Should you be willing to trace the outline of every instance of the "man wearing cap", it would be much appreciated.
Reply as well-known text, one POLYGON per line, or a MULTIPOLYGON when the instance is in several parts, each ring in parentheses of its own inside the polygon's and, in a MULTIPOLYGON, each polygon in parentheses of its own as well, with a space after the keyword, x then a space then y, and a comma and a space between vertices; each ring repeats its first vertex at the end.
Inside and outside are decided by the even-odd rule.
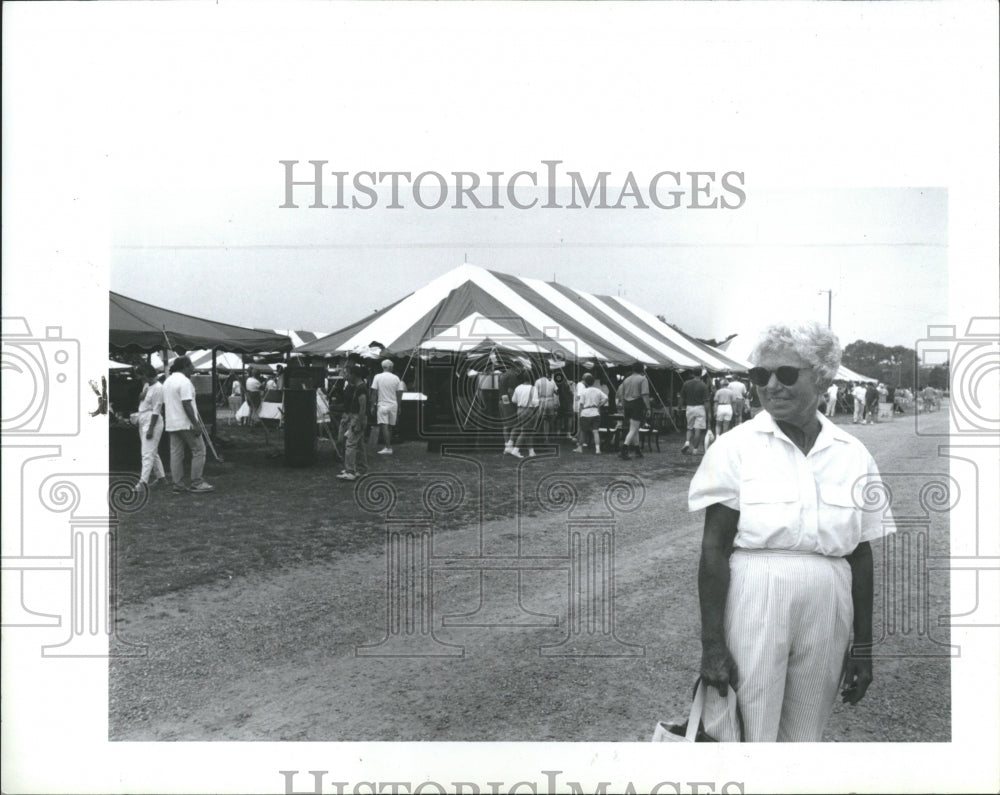
POLYGON ((171 473, 174 494, 187 492, 200 493, 210 492, 215 489, 201 478, 206 460, 206 448, 201 434, 202 424, 197 412, 194 387, 190 379, 195 370, 188 356, 178 356, 170 366, 171 373, 163 383, 163 397, 165 416, 165 429, 170 435, 170 449, 171 473), (188 449, 191 455, 190 487, 183 483, 185 454, 188 449))
POLYGON ((707 427, 710 403, 708 387, 696 373, 692 372, 688 380, 684 382, 681 391, 681 396, 686 412, 686 440, 680 451, 685 455, 689 455, 693 452, 703 452, 702 441, 707 427))
POLYGON ((384 446, 377 454, 393 454, 391 442, 392 428, 396 423, 399 409, 399 403, 403 388, 403 382, 392 372, 393 364, 391 360, 386 359, 381 362, 382 371, 372 379, 370 400, 376 404, 376 419, 379 429, 379 437, 384 440, 384 446))

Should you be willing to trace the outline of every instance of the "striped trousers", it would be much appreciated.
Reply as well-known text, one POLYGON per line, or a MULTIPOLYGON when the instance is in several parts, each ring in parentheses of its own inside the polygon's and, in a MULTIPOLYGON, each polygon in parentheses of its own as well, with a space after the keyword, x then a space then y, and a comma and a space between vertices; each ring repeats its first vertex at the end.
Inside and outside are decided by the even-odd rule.
MULTIPOLYGON (((748 742, 799 741, 820 741, 834 704, 840 684, 853 621, 850 566, 845 559, 788 551, 735 549, 730 559, 730 581, 725 618, 726 642, 738 667, 739 681, 737 692, 748 742)), ((739 740, 734 721, 726 712, 726 702, 714 688, 709 688, 705 709, 705 729, 718 740, 739 740)))

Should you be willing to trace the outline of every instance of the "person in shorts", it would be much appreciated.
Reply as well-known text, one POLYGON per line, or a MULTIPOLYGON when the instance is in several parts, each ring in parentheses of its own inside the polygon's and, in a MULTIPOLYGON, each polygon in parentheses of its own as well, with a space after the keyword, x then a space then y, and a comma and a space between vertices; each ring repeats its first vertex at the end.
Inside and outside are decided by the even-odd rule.
POLYGON ((734 410, 733 406, 734 398, 734 394, 730 388, 728 379, 723 379, 721 386, 715 393, 713 400, 715 411, 715 432, 717 437, 728 431, 734 416, 734 410))
POLYGON ((585 388, 580 396, 580 410, 578 444, 573 452, 582 453, 585 440, 592 437, 595 448, 595 454, 600 454, 600 410, 608 405, 608 399, 606 394, 594 385, 594 376, 589 372, 584 374, 582 382, 585 388))
POLYGON ((391 360, 386 359, 381 362, 382 371, 373 378, 371 386, 371 401, 376 405, 376 419, 379 429, 379 438, 384 441, 384 446, 377 454, 393 454, 391 443, 392 429, 396 423, 398 414, 400 397, 404 388, 403 383, 393 372, 393 364, 391 360))
POLYGON ((681 390, 681 398, 684 404, 686 413, 686 440, 680 451, 688 456, 694 452, 704 452, 702 444, 707 426, 710 401, 708 387, 700 377, 693 373, 684 383, 681 390))
POLYGON ((644 372, 643 363, 637 362, 632 365, 632 373, 624 379, 619 389, 618 394, 623 410, 624 419, 628 426, 628 430, 622 444, 622 448, 618 456, 628 461, 630 448, 636 457, 641 458, 642 454, 639 442, 639 430, 650 410, 650 395, 649 384, 644 372))

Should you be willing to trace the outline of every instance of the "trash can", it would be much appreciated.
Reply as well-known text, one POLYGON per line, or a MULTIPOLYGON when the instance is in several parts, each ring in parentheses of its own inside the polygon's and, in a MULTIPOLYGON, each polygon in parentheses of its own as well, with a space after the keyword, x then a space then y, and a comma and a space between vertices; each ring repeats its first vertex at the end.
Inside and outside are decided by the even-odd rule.
POLYGON ((285 461, 287 465, 297 467, 309 466, 315 462, 317 432, 315 391, 311 389, 284 389, 284 433, 285 461))

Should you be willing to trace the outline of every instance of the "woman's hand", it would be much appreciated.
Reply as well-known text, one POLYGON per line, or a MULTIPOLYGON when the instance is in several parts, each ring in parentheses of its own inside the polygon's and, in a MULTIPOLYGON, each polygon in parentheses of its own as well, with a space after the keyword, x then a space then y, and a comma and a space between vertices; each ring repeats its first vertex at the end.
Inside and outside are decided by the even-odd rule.
POLYGON ((729 559, 738 524, 739 512, 720 504, 712 504, 706 511, 705 525, 699 569, 698 583, 701 618, 702 650, 701 675, 706 684, 716 687, 722 697, 727 695, 729 685, 736 689, 738 685, 738 669, 725 640, 724 618, 729 586, 729 559))
POLYGON ((728 686, 732 686, 735 691, 739 684, 738 668, 728 649, 725 645, 708 645, 703 643, 703 649, 700 673, 703 681, 708 685, 716 687, 721 696, 726 697, 728 690, 728 686))
POLYGON ((851 568, 852 580, 852 600, 854 615, 853 637, 854 641, 848 652, 844 668, 843 688, 841 692, 844 703, 855 704, 863 698, 873 679, 872 662, 873 563, 872 553, 869 542, 863 542, 846 558, 851 568))
POLYGON ((864 696, 873 679, 873 671, 871 655, 871 647, 862 647, 854 646, 848 652, 846 661, 841 693, 843 702, 853 705, 859 702, 864 696))

